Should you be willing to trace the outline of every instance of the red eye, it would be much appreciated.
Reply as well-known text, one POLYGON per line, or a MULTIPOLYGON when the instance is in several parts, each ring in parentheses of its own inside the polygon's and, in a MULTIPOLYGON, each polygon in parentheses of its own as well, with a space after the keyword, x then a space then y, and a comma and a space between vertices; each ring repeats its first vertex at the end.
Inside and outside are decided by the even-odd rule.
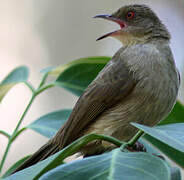
POLYGON ((127 13, 126 18, 129 19, 133 19, 135 14, 135 13, 131 11, 127 13))

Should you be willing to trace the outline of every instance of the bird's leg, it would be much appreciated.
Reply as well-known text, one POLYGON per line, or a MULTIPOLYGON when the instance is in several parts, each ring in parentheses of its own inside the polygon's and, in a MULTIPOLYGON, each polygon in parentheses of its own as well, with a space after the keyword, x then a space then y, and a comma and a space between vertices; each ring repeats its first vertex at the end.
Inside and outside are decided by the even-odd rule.
POLYGON ((146 149, 143 144, 138 141, 132 146, 133 147, 129 146, 128 145, 127 149, 132 152, 146 152, 146 149))

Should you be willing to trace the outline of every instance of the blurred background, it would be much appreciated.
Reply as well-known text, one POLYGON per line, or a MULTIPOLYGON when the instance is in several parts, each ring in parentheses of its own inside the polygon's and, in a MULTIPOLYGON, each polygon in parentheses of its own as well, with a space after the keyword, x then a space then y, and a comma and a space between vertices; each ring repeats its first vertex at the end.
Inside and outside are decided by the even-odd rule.
MULTIPOLYGON (((116 40, 108 38, 96 43, 95 39, 106 32, 119 28, 117 25, 104 21, 91 18, 97 14, 106 14, 111 13, 123 5, 131 3, 143 3, 149 5, 158 15, 167 26, 172 36, 171 45, 177 66, 181 74, 182 79, 184 79, 184 53, 183 49, 184 35, 183 36, 184 28, 184 0, 158 0, 150 1, 136 0, 132 1, 114 0, 103 1, 95 0, 91 1, 87 0, 79 0, 75 1, 71 0, 21 0, 17 1, 9 0, 4 1, 0 0, 0 80, 2 80, 11 70, 20 65, 27 65, 31 70, 30 81, 35 86, 37 86, 41 78, 40 70, 49 66, 55 66, 67 63, 75 59, 88 56, 105 55, 111 56, 120 48, 121 44, 116 40)), ((31 92, 24 85, 20 84, 15 87, 9 92, 0 105, 1 124, 0 128, 11 134, 16 125, 31 96, 31 92)), ((26 117, 23 125, 26 125, 35 120, 39 117, 49 112, 64 108, 72 108, 76 102, 77 98, 68 92, 60 88, 53 88, 38 96, 26 117)), ((48 140, 44 137, 28 129, 16 140, 11 149, 5 164, 4 170, 23 156, 33 153, 48 140)), ((0 136, 0 156, 1 158, 8 140, 4 136, 0 136)), ((184 103, 184 87, 182 82, 179 98, 184 103)))

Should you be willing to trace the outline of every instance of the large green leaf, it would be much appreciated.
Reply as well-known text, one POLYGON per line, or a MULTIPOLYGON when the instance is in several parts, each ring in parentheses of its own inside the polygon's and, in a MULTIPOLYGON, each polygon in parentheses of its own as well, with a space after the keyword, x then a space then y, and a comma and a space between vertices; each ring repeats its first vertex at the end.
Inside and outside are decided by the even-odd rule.
POLYGON ((87 180, 91 179, 96 180, 107 180, 105 179, 114 180, 118 180, 122 179, 129 180, 139 180, 137 179, 146 180, 170 180, 170 171, 166 163, 162 160, 149 154, 145 153, 127 153, 121 152, 118 148, 109 153, 104 154, 99 156, 96 156, 76 161, 66 164, 60 166, 50 171, 41 177, 40 180, 49 180, 54 178, 56 180, 64 179, 67 180, 87 180))
MULTIPOLYGON (((147 141, 146 142, 145 138, 141 138, 140 137, 139 142, 143 144, 146 149, 146 152, 150 154, 150 153, 155 155, 158 156, 162 156, 160 152, 151 144, 147 141)), ((182 180, 181 177, 181 172, 179 168, 177 167, 170 167, 171 173, 171 180, 182 180)), ((165 146, 164 147, 165 149, 165 146)))
POLYGON ((179 102, 177 102, 174 107, 172 111, 168 116, 168 117, 164 119, 164 120, 159 123, 159 125, 162 125, 174 123, 180 123, 184 122, 184 106, 179 102))
POLYGON ((67 120, 72 110, 68 109, 64 110, 61 110, 50 113, 43 116, 38 119, 29 125, 27 127, 49 138, 53 137, 55 134, 59 129, 67 120))
POLYGON ((153 144, 151 144, 143 138, 141 138, 140 137, 139 142, 144 145, 144 149, 145 148, 147 153, 158 155, 161 155, 159 151, 154 147, 151 145, 153 144))
POLYGON ((35 165, 25 169, 14 174, 3 179, 4 180, 32 180, 36 179, 35 180, 39 178, 35 178, 42 170, 43 169, 58 155, 56 154, 52 156, 51 156, 45 160, 42 161, 36 164, 35 165))
POLYGON ((64 65, 59 66, 55 68, 53 67, 49 67, 42 70, 43 73, 48 73, 49 75, 56 76, 56 77, 66 70, 67 69, 74 65, 74 66, 80 64, 94 64, 92 63, 99 64, 106 64, 111 58, 112 57, 102 56, 94 56, 92 57, 88 57, 82 58, 75 60, 72 61, 64 65))
POLYGON ((29 74, 29 69, 25 66, 22 66, 18 67, 9 73, 5 78, 0 84, 0 101, 2 101, 2 100, 7 93, 12 87, 18 83, 25 82, 27 81, 29 74))
POLYGON ((184 167, 184 123, 180 123, 165 125, 159 126, 152 128, 135 123, 132 123, 134 126, 144 131, 147 135, 144 136, 145 139, 155 146, 166 155, 175 162, 182 167, 184 167))
POLYGON ((108 140, 118 146, 121 146, 122 143, 120 141, 113 138, 106 136, 102 138, 102 136, 93 134, 89 134, 91 135, 87 135, 78 139, 71 144, 66 147, 59 152, 40 162, 30 167, 16 173, 6 178, 6 180, 18 180, 22 179, 31 180, 36 179, 36 180, 42 175, 52 169, 63 163, 64 159, 74 154, 79 151, 82 147, 90 142, 95 140, 97 139, 101 139, 105 140, 108 138, 108 140), (110 141, 109 138, 111 139, 110 141))
POLYGON ((55 80, 55 85, 61 86, 62 87, 68 90, 78 96, 80 96, 83 92, 85 89, 103 68, 106 64, 111 58, 109 57, 91 57, 87 58, 83 58, 78 60, 76 60, 63 66, 59 67, 49 73, 52 74, 58 74, 58 71, 60 74, 56 81, 55 80))
POLYGON ((21 159, 11 166, 2 177, 2 178, 9 177, 7 176, 11 175, 11 173, 17 169, 20 165, 30 157, 30 155, 27 156, 21 159))

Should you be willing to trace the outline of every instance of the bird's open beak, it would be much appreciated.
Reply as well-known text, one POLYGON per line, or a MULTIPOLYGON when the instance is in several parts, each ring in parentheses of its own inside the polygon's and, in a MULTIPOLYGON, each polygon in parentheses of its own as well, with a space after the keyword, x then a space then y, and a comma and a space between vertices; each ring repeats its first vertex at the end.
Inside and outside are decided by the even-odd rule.
MULTIPOLYGON (((110 15, 98 15, 93 18, 101 18, 112 21, 120 25, 121 29, 125 27, 126 25, 123 21, 110 15)), ((104 35, 98 38, 97 41, 105 38, 109 36, 114 36, 119 34, 120 30, 116 30, 116 31, 111 32, 104 35)))

